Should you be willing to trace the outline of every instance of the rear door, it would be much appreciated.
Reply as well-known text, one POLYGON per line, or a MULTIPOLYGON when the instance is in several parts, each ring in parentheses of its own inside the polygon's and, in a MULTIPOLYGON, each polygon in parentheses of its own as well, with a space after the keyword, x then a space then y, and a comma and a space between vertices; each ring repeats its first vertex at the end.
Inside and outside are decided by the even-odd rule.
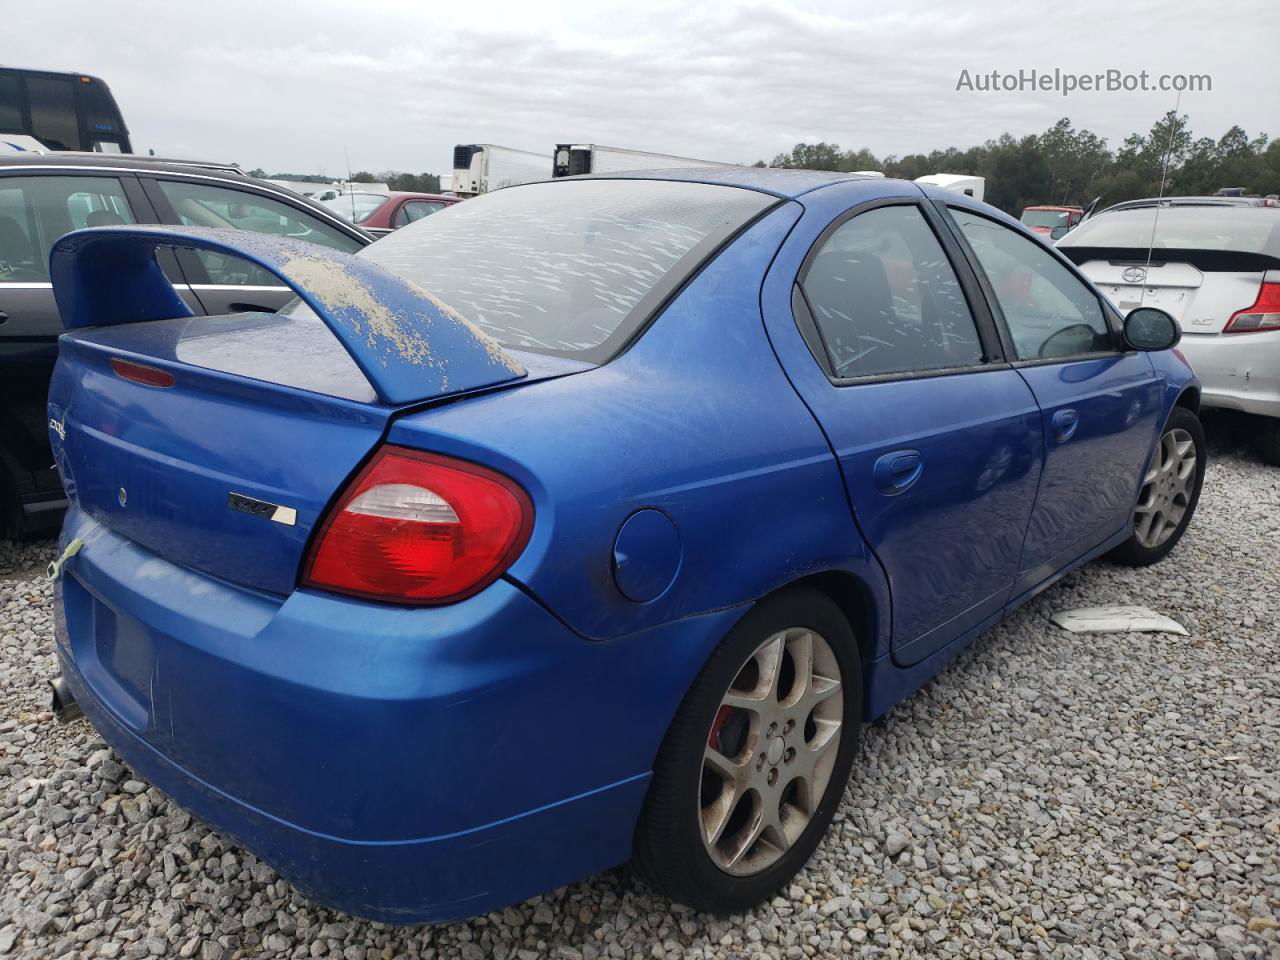
MULTIPOLYGON (((349 253, 355 253, 366 244, 363 239, 301 205, 290 204, 286 199, 221 181, 160 176, 142 177, 143 186, 163 222, 194 227, 227 227, 306 240, 349 253)), ((278 310, 292 299, 293 293, 269 273, 237 257, 206 251, 179 251, 182 269, 205 313, 215 315, 231 313, 278 310)))
POLYGON ((1041 244, 991 217, 953 205, 947 209, 964 239, 1001 324, 1015 367, 1032 389, 1041 410, 1046 447, 1045 464, 1032 520, 1026 539, 1015 595, 1033 588, 1110 537, 1130 527, 1143 468, 1151 452, 1162 402, 1162 384, 1146 354, 1123 350, 1116 317, 1085 282, 1041 244))
POLYGON ((442 210, 447 204, 438 201, 418 200, 409 200, 404 202, 395 215, 392 222, 394 228, 399 228, 442 210))
POLYGON ((793 381, 825 430, 838 457, 857 524, 887 574, 893 598, 892 645, 897 662, 915 663, 1003 611, 1014 581, 1040 474, 1042 441, 1039 411, 1025 380, 1005 361, 984 301, 935 212, 920 201, 897 199, 861 205, 835 222, 813 247, 796 280, 793 302, 797 322, 826 378, 796 376, 793 381))

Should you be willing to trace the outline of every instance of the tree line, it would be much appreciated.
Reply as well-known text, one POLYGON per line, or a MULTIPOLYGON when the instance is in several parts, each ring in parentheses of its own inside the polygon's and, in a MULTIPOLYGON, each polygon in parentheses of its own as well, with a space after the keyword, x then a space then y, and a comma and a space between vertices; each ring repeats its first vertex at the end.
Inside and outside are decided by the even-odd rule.
MULTIPOLYGON (((1170 111, 1156 121, 1148 132, 1128 135, 1117 150, 1110 149, 1105 139, 1086 129, 1076 129, 1069 118, 1063 118, 1043 132, 1019 138, 1007 133, 967 149, 952 147, 929 152, 879 158, 866 148, 848 149, 826 142, 796 144, 790 152, 777 155, 767 166, 839 171, 877 170, 889 177, 912 179, 932 173, 968 174, 986 177, 985 200, 1016 215, 1028 204, 1089 204, 1097 197, 1101 207, 1124 200, 1159 195, 1163 178, 1165 195, 1209 195, 1224 187, 1243 187, 1248 194, 1280 194, 1280 139, 1272 140, 1265 134, 1251 138, 1241 126, 1233 126, 1220 137, 1194 137, 1186 115, 1170 111)), ((438 174, 358 171, 350 177, 356 183, 386 182, 391 190, 438 193, 441 183, 438 174)), ((315 174, 271 174, 270 179, 329 181, 315 174)), ((260 168, 249 172, 251 176, 267 177, 260 168)))
POLYGON ((936 172, 986 177, 985 200, 1015 215, 1028 204, 1087 204, 1100 197, 1100 207, 1124 200, 1159 195, 1163 174, 1165 195, 1209 195, 1224 187, 1243 187, 1248 194, 1280 194, 1280 141, 1262 135, 1252 138, 1238 124, 1218 138, 1193 136, 1186 115, 1169 111, 1145 133, 1134 132, 1113 152, 1105 139, 1086 129, 1077 129, 1065 117, 1042 133, 1017 138, 1007 133, 967 149, 951 147, 930 152, 878 158, 866 148, 843 150, 835 143, 801 143, 774 158, 768 166, 840 171, 877 170, 889 177, 911 179, 936 172))

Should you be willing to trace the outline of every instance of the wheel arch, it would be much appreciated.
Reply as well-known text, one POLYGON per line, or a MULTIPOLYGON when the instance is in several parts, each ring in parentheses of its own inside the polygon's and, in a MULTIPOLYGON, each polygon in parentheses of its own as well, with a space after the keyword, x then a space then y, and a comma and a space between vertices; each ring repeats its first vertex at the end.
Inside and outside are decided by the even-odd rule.
POLYGON ((1201 395, 1200 387, 1194 386, 1188 386, 1179 394, 1175 401, 1174 406, 1186 408, 1196 415, 1200 415, 1201 395))
POLYGON ((856 639, 865 676, 867 666, 875 657, 881 630, 881 614, 870 586, 853 573, 842 570, 829 570, 811 574, 790 582, 773 593, 796 588, 808 588, 816 590, 834 603, 850 625, 856 639))

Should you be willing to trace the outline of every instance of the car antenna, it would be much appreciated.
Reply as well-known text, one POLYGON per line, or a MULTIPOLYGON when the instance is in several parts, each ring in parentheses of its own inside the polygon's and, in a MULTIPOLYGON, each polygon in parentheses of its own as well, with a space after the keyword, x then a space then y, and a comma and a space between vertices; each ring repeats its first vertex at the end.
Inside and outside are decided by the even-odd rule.
POLYGON ((352 173, 349 156, 349 149, 347 145, 344 145, 344 154, 348 176, 346 186, 351 208, 351 221, 354 225, 356 221, 354 194, 352 187, 352 173))
MULTIPOLYGON (((1162 164, 1162 172, 1160 186, 1154 210, 1153 221, 1149 242, 1146 261, 1143 272, 1142 285, 1139 302, 1139 308, 1143 305, 1148 287, 1149 273, 1160 212, 1167 180, 1168 167, 1171 155, 1174 132, 1173 124, 1171 123, 1164 157, 1162 164)), ((1176 97, 1173 114, 1176 120, 1180 108, 1181 90, 1176 97)))

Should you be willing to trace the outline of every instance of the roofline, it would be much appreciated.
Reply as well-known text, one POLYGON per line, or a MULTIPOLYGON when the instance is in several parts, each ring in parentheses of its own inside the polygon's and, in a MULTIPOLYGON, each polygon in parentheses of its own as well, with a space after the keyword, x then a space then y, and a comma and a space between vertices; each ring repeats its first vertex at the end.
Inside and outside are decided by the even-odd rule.
MULTIPOLYGON (((263 193, 283 198, 294 204, 301 204, 328 222, 348 233, 370 242, 375 237, 361 227, 342 218, 333 209, 288 189, 258 178, 248 176, 237 168, 230 168, 236 175, 217 167, 203 167, 197 163, 179 164, 155 164, 151 166, 132 167, 122 163, 70 163, 50 164, 46 162, 48 155, 31 155, 35 160, 26 161, 24 156, 15 154, 14 157, 25 161, 17 163, 5 162, 9 157, 0 155, 0 173, 12 169, 89 171, 142 174, 165 173, 180 177, 246 186, 263 193)), ((97 154, 80 154, 96 158, 97 154)))
POLYGON ((147 166, 169 166, 179 168, 193 168, 213 170, 249 177, 241 167, 233 163, 161 157, 127 153, 105 153, 86 151, 51 151, 38 153, 30 152, 0 154, 0 166, 20 166, 27 162, 37 162, 52 166, 75 166, 87 163, 94 166, 118 168, 136 164, 147 166))
MULTIPOLYGON (((597 174, 584 174, 567 177, 549 178, 533 182, 538 183, 595 180, 615 180, 693 183, 749 190, 784 199, 795 199, 822 188, 852 181, 874 181, 878 183, 897 182, 909 184, 914 182, 897 178, 876 177, 836 171, 811 171, 794 168, 756 168, 725 164, 718 166, 627 171, 621 171, 597 174), (791 170, 829 176, 818 182, 799 190, 781 190, 758 183, 747 183, 715 178, 715 171, 724 169, 735 170, 791 170), (662 173, 697 173, 699 176, 663 176, 662 173)), ((511 189, 529 184, 516 184, 502 189, 511 189)))

